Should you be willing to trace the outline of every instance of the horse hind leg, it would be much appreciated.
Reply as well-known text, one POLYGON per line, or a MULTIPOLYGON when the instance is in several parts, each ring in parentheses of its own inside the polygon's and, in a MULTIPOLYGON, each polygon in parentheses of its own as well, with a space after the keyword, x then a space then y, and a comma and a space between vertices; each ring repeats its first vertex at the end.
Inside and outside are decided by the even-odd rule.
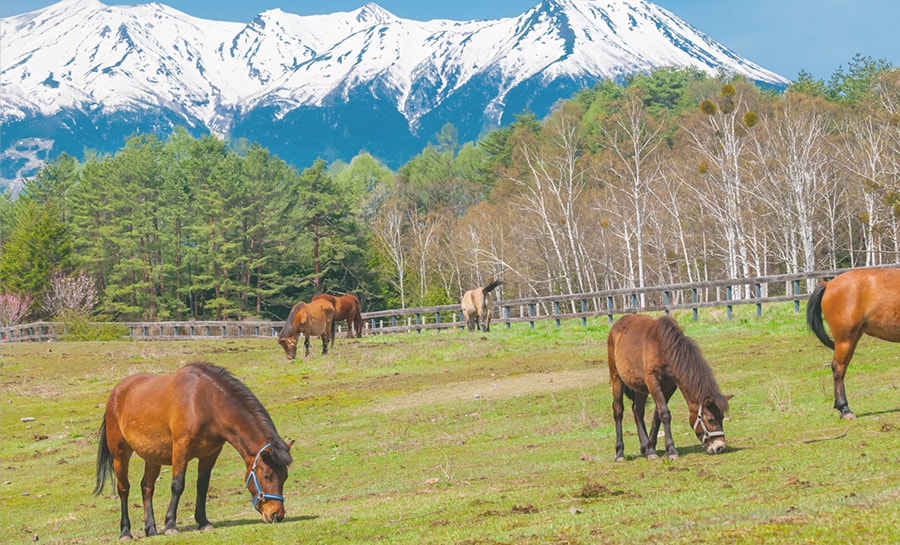
POLYGON ((130 490, 130 482, 128 479, 129 461, 131 456, 131 451, 114 456, 113 465, 116 478, 116 487, 121 506, 120 521, 120 541, 130 540, 134 538, 131 533, 131 524, 128 512, 128 498, 130 490))
POLYGON ((835 347, 834 354, 831 366, 833 375, 834 397, 834 408, 841 413, 841 418, 845 420, 850 420, 855 419, 855 415, 849 407, 846 395, 844 381, 849 364, 862 333, 856 333, 854 337, 846 340, 841 340, 835 339, 835 347))
POLYGON ((155 483, 161 471, 161 466, 154 464, 145 461, 145 465, 144 474, 141 483, 141 488, 144 513, 144 528, 145 534, 147 537, 158 535, 157 527, 154 515, 153 504, 153 497, 155 489, 155 483))
POLYGON ((641 454, 651 460, 657 459, 657 455, 655 451, 655 441, 651 441, 646 429, 645 418, 645 411, 647 394, 642 393, 631 390, 632 408, 632 412, 637 430, 640 446, 641 454))
POLYGON ((612 409, 616 432, 616 439, 615 448, 616 454, 615 461, 620 462, 625 461, 624 450, 623 431, 622 426, 624 414, 624 408, 623 397, 624 385, 619 377, 615 376, 611 381, 612 395, 613 393, 612 409))

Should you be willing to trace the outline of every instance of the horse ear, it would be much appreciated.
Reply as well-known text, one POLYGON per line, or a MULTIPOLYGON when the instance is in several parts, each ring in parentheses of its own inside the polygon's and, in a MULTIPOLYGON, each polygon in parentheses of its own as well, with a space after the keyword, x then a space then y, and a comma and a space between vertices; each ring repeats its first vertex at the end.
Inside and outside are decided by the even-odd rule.
POLYGON ((288 450, 290 451, 292 447, 294 444, 295 440, 292 439, 288 444, 288 450))
POLYGON ((725 398, 727 400, 729 400, 733 398, 734 396, 734 394, 729 394, 731 395, 726 395, 725 398))

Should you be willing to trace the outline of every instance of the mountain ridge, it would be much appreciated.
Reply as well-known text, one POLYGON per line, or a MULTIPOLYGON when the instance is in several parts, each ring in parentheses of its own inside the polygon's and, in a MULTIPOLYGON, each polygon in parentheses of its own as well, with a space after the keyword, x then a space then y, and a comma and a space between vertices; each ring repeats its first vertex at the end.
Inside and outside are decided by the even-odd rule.
MULTIPOLYGON (((247 138, 265 145, 280 133, 303 130, 304 123, 319 127, 322 146, 289 156, 291 144, 282 145, 281 157, 301 165, 315 155, 348 160, 365 148, 394 167, 415 154, 443 123, 461 118, 480 119, 478 126, 458 127, 465 141, 527 109, 542 117, 554 100, 602 78, 621 78, 667 66, 697 68, 711 74, 724 70, 772 86, 786 86, 790 81, 737 55, 663 8, 644 0, 543 0, 517 17, 487 20, 455 21, 444 19, 421 21, 399 18, 372 1, 353 11, 301 17, 276 8, 262 12, 247 24, 199 19, 160 3, 110 7, 97 0, 64 0, 40 10, 2 19, 3 57, 0 61, 0 121, 4 126, 4 148, 24 138, 52 138, 61 152, 92 140, 78 131, 95 132, 98 142, 150 128, 166 134, 167 125, 181 124, 196 132, 208 131, 224 138, 247 138), (405 123, 407 150, 378 141, 381 130, 400 135, 399 127, 370 126, 350 118, 374 109, 383 122, 405 123), (110 120, 134 118, 134 126, 116 128, 110 120), (335 121, 354 124, 356 133, 348 136, 335 121)), ((316 141, 315 133, 292 137, 300 141, 316 141)))

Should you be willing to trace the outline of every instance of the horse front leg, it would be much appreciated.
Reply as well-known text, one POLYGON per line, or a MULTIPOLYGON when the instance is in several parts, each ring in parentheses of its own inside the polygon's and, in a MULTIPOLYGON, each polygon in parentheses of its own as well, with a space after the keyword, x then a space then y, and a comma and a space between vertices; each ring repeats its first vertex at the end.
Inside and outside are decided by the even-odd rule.
MULTIPOLYGON (((172 535, 178 533, 177 522, 177 510, 180 499, 185 487, 185 480, 187 464, 187 460, 176 454, 173 458, 172 470, 173 474, 171 486, 171 499, 167 511, 165 519, 165 535, 172 535)), ((172 445, 177 453, 179 448, 177 445, 172 445)))
POLYGON ((146 537, 158 535, 153 506, 153 497, 155 489, 155 483, 160 473, 162 467, 157 464, 152 464, 145 461, 145 465, 144 474, 141 482, 141 486, 144 514, 144 529, 146 537))
MULTIPOLYGON (((669 460, 677 460, 679 455, 676 449, 671 431, 671 414, 667 404, 667 399, 660 386, 656 386, 650 390, 656 405, 656 414, 655 419, 657 418, 661 421, 665 435, 665 443, 666 453, 669 460)), ((658 430, 658 424, 653 426, 653 430, 658 430)), ((656 436, 654 434, 654 445, 656 436)))
POLYGON ((214 529, 212 525, 208 519, 206 511, 208 491, 212 470, 221 451, 221 449, 211 456, 198 461, 197 497, 194 518, 198 525, 198 530, 203 531, 214 529))

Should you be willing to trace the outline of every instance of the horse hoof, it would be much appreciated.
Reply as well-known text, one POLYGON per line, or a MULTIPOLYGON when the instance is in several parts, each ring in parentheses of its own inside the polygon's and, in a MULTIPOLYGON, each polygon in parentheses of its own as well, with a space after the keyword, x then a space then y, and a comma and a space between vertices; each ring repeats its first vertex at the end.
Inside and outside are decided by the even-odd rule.
POLYGON ((624 462, 626 460, 625 457, 616 457, 615 460, 615 462, 624 462))
POLYGON ((649 454, 645 457, 649 460, 656 460, 658 459, 658 455, 654 453, 655 454, 649 454))
POLYGON ((133 538, 130 534, 128 535, 124 535, 120 536, 119 541, 122 542, 129 542, 133 540, 133 538))
POLYGON ((855 420, 856 418, 855 414, 852 412, 847 412, 842 414, 841 417, 844 420, 855 420))
POLYGON ((679 455, 677 454, 673 454, 668 456, 668 460, 671 461, 675 461, 679 459, 679 455))
POLYGON ((204 532, 213 530, 214 529, 213 525, 208 523, 208 524, 198 528, 198 531, 204 532))
POLYGON ((174 535, 178 534, 178 530, 174 528, 168 528, 170 529, 166 529, 164 533, 166 535, 174 535))

